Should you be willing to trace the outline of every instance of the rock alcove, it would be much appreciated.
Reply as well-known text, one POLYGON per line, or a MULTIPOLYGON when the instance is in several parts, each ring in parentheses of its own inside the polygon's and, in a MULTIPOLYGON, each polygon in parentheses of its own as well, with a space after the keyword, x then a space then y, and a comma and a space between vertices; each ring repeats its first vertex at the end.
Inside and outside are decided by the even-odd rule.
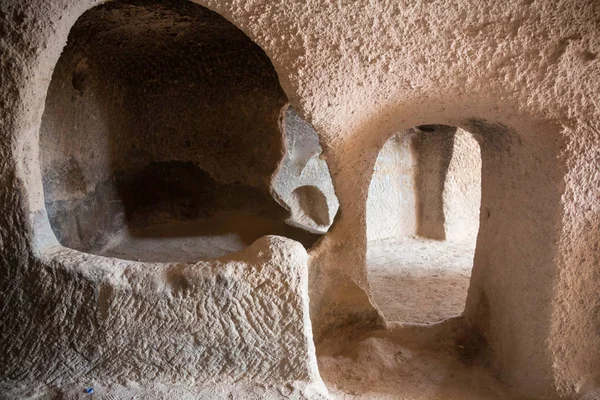
POLYGON ((387 2, 277 1, 3 0, 0 6, 0 398, 80 398, 91 387, 95 396, 118 399, 246 398, 463 399, 596 399, 600 393, 599 284, 598 155, 600 151, 600 78, 599 2, 595 0, 528 1, 387 2), (426 310, 406 288, 417 288, 423 280, 388 285, 399 302, 379 298, 372 276, 372 245, 390 240, 388 250, 424 264, 443 255, 439 250, 461 251, 453 225, 477 240, 467 295, 442 312, 415 318, 404 311, 426 310), (482 168, 461 169, 456 182, 449 180, 456 154, 457 129, 451 154, 446 136, 442 153, 427 151, 438 146, 428 140, 453 125, 471 133, 478 145, 482 168), (404 157, 390 168, 404 186, 386 188, 377 157, 391 148, 404 157), (480 172, 479 208, 451 187, 480 172), (385 189, 377 202, 368 185, 385 189), (393 304, 405 305, 401 315, 389 314, 393 304), (405 131, 419 139, 407 146, 405 131), (432 171, 422 176, 422 160, 432 171), (446 167, 446 180, 436 179, 446 167))
POLYGON ((127 0, 94 7, 82 15, 71 30, 67 44, 55 68, 47 96, 40 134, 40 152, 46 208, 54 234, 62 245, 85 252, 141 261, 187 261, 220 256, 240 250, 264 235, 272 234, 290 237, 310 247, 331 224, 326 196, 315 185, 313 192, 302 191, 300 203, 285 202, 286 190, 295 193, 296 187, 280 187, 275 180, 289 182, 303 172, 287 168, 288 175, 276 174, 281 162, 294 163, 286 155, 286 139, 301 143, 312 141, 303 168, 314 158, 318 160, 311 184, 328 183, 331 209, 337 206, 326 164, 318 159, 320 148, 316 132, 289 107, 275 71, 267 55, 240 30, 216 13, 188 1, 146 1, 127 0), (294 214, 300 214, 304 220, 294 222, 294 214), (310 207, 308 218, 301 208, 310 207), (285 122, 294 118, 293 126, 285 122))

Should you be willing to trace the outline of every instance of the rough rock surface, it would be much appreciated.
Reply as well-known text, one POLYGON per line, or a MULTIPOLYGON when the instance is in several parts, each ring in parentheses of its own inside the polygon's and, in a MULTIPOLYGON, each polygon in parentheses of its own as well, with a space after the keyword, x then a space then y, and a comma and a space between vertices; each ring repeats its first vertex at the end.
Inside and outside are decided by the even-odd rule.
POLYGON ((444 222, 446 240, 457 242, 470 242, 475 243, 479 227, 481 200, 481 154, 479 144, 472 134, 459 128, 454 135, 452 156, 448 166, 443 192, 444 222))
POLYGON ((318 347, 319 359, 319 368, 324 380, 328 385, 333 398, 343 400, 512 400, 516 397, 498 380, 480 360, 470 360, 468 351, 461 347, 460 318, 454 318, 432 326, 406 326, 399 324, 393 324, 385 331, 375 331, 368 334, 358 336, 346 342, 334 340, 325 341, 318 347))
MULTIPOLYGON (((461 127, 478 137, 482 162, 481 219, 465 316, 466 327, 479 339, 477 350, 502 381, 533 398, 592 397, 600 385, 599 275, 600 207, 598 200, 600 139, 600 109, 596 101, 600 88, 600 4, 596 0, 420 1, 374 1, 359 3, 296 0, 287 2, 202 0, 198 1, 233 22, 266 52, 293 107, 318 131, 340 204, 340 212, 335 224, 311 255, 309 292, 311 317, 316 340, 337 334, 342 326, 363 329, 384 325, 371 301, 366 276, 366 202, 369 183, 379 148, 393 133, 423 124, 442 124, 461 127)), ((52 71, 76 19, 99 2, 91 0, 5 0, 0 5, 0 320, 2 367, 20 368, 15 380, 59 368, 72 368, 74 364, 54 364, 53 347, 23 347, 22 342, 35 343, 42 333, 61 344, 59 348, 77 351, 69 343, 84 343, 91 325, 81 324, 99 305, 84 294, 94 292, 82 275, 84 268, 66 273, 57 263, 39 258, 37 246, 48 234, 39 161, 39 128, 52 71), (45 297, 44 286, 54 293, 45 297)), ((126 368, 130 357, 113 366, 126 368)), ((132 305, 132 317, 143 308, 132 305)))
POLYGON ((290 384, 316 395, 326 393, 318 374, 308 311, 307 283, 308 277, 306 251, 298 242, 275 236, 265 236, 243 251, 214 261, 191 264, 174 264, 144 263, 105 258, 61 248, 41 254, 36 264, 35 297, 28 297, 16 285, 3 305, 31 312, 33 324, 19 323, 20 314, 4 312, 1 348, 3 370, 0 390, 7 395, 21 396, 25 393, 37 394, 61 390, 65 388, 104 387, 107 392, 123 392, 118 387, 177 383, 196 390, 205 390, 212 385, 251 382, 268 386, 290 384), (27 310, 21 302, 28 298, 27 310))
POLYGON ((447 126, 428 125, 421 127, 420 134, 415 137, 415 151, 417 155, 416 181, 417 203, 417 208, 416 212, 418 224, 416 233, 420 236, 440 240, 446 239, 444 200, 443 194, 453 150, 455 128, 447 126))
POLYGON ((327 164, 321 157, 322 151, 317 134, 312 127, 295 112, 291 106, 283 110, 283 127, 285 139, 285 154, 280 166, 271 183, 271 189, 277 199, 290 210, 291 214, 288 221, 291 225, 300 227, 316 233, 326 233, 331 225, 339 207, 339 203, 336 196, 327 164))
POLYGON ((393 322, 426 324, 439 322, 443 320, 461 315, 464 310, 473 263, 473 256, 475 248, 475 241, 443 241, 414 237, 406 237, 399 239, 390 239, 369 243, 367 255, 369 281, 373 298, 387 321, 393 322))

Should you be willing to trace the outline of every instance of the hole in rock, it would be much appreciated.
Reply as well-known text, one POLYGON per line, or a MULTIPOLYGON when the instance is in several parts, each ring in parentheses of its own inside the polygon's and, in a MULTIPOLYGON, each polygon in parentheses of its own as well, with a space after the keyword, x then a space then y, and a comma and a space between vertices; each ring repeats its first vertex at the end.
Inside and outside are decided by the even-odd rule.
POLYGON ((427 132, 432 133, 430 132, 435 132, 436 128, 436 126, 434 125, 421 125, 416 127, 415 126, 415 130, 421 132, 427 132))
POLYGON ((378 155, 369 189, 367 204, 367 228, 368 248, 367 253, 368 275, 373 297, 387 320, 416 323, 431 323, 461 314, 464 308, 469 284, 478 229, 481 197, 481 158, 479 144, 471 134, 459 128, 442 125, 424 125, 395 134, 385 144, 378 155))
MULTIPOLYGON (((187 261, 220 256, 243 249, 261 236, 272 234, 287 236, 310 247, 326 229, 320 195, 312 192, 302 196, 300 207, 307 207, 308 219, 314 218, 324 229, 318 232, 310 231, 300 223, 290 225, 292 207, 282 199, 283 189, 274 186, 273 179, 280 164, 286 162, 284 142, 296 133, 280 122, 291 112, 275 71, 266 54, 240 30, 216 13, 188 1, 129 0, 112 2, 92 8, 81 16, 70 31, 67 44, 55 68, 48 92, 40 132, 40 152, 46 208, 51 226, 59 242, 66 247, 101 255, 144 261, 187 261)), ((279 181, 296 182, 293 176, 279 176, 279 181)), ((325 165, 318 170, 330 179, 325 165)), ((311 139, 318 141, 317 134, 310 130, 311 139)), ((292 192, 295 188, 288 185, 284 189, 292 192)))
POLYGON ((303 217, 302 220, 307 219, 317 222, 317 224, 326 226, 330 224, 329 212, 326 197, 316 186, 300 186, 292 192, 292 196, 298 206, 300 213, 303 217))

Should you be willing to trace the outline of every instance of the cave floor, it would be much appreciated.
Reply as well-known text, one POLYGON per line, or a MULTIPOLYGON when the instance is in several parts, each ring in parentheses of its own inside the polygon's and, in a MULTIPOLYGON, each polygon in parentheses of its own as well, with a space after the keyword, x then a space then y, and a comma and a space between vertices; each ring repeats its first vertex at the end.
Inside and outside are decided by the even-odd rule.
POLYGON ((318 360, 320 373, 332 399, 357 400, 494 400, 523 399, 511 393, 509 389, 497 379, 489 368, 477 360, 470 359, 460 344, 460 332, 452 326, 457 322, 450 320, 434 326, 396 326, 387 331, 373 332, 360 337, 344 341, 331 340, 318 345, 318 360))
POLYGON ((288 237, 299 241, 308 248, 319 237, 299 229, 286 225, 284 221, 261 215, 257 215, 243 211, 224 211, 207 218, 185 221, 172 220, 162 224, 148 226, 133 230, 124 229, 112 238, 106 246, 96 254, 104 256, 137 261, 152 262, 194 262, 200 260, 220 257, 237 252, 249 246, 260 237, 267 235, 278 235, 288 237))
POLYGON ((406 323, 433 323, 461 314, 464 308, 470 279, 475 247, 474 241, 454 242, 415 238, 407 238, 400 240, 389 240, 370 243, 367 251, 368 277, 374 299, 387 321, 396 321, 406 323))
POLYGON ((473 342, 462 337, 459 320, 464 308, 472 267, 475 243, 438 241, 419 238, 407 238, 400 240, 374 242, 369 244, 367 257, 369 282, 374 300, 390 324, 390 330, 373 332, 346 340, 330 340, 318 345, 318 359, 320 372, 333 399, 349 399, 464 400, 511 399, 516 398, 493 374, 487 366, 468 355, 477 353, 477 349, 468 348, 473 342))

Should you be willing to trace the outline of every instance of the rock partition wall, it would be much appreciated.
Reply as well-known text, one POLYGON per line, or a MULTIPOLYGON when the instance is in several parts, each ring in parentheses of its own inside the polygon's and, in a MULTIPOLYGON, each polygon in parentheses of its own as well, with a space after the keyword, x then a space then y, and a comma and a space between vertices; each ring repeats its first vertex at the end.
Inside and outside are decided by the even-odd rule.
POLYGON ((440 240, 446 239, 446 216, 444 212, 444 186, 447 179, 448 170, 454 147, 454 134, 457 128, 440 125, 424 125, 417 129, 419 133, 415 138, 414 144, 417 155, 417 166, 415 175, 417 199, 417 235, 428 238, 440 240))
MULTIPOLYGON (((503 381, 532 398, 591 397, 600 385, 600 345, 597 312, 600 305, 598 267, 599 217, 597 189, 600 185, 597 162, 600 151, 600 114, 595 100, 600 92, 600 6, 596 0, 567 0, 559 2, 509 0, 504 2, 466 0, 454 2, 374 1, 362 4, 358 13, 355 4, 325 1, 249 2, 207 0, 201 2, 239 27, 269 55, 292 106, 318 131, 341 207, 336 222, 310 256, 310 311, 316 340, 339 333, 341 328, 366 329, 383 324, 369 297, 365 265, 367 192, 379 148, 393 133, 426 123, 460 126, 479 138, 482 159, 480 228, 464 322, 477 343, 472 354, 488 362, 503 381)), ((29 371, 51 370, 53 355, 34 357, 20 343, 37 340, 39 328, 60 338, 63 349, 83 335, 67 323, 38 324, 35 317, 41 313, 54 321, 76 320, 78 307, 68 305, 65 314, 53 313, 61 303, 39 290, 42 283, 84 299, 83 281, 75 274, 40 256, 40 246, 48 234, 39 161, 39 128, 52 71, 76 19, 98 2, 65 0, 22 0, 0 2, 0 118, 0 320, 2 365, 17 365, 20 369, 12 378, 28 377, 29 371), (69 277, 71 284, 62 284, 58 276, 69 277)))
MULTIPOLYGON (((190 394, 217 383, 230 384, 242 382, 261 383, 296 392, 298 396, 307 391, 317 397, 326 392, 318 374, 308 310, 307 281, 307 255, 302 245, 289 239, 267 235, 235 256, 216 261, 191 264, 152 264, 112 259, 110 263, 101 257, 65 249, 47 254, 36 267, 35 296, 27 299, 28 306, 20 312, 31 312, 36 324, 27 327, 19 322, 19 313, 4 315, 2 337, 8 339, 2 341, 2 372, 0 390, 4 398, 20 398, 25 395, 46 395, 62 393, 81 393, 83 387, 93 387, 100 393, 118 393, 114 388, 177 383, 185 386, 190 394)), ((155 393, 150 397, 161 397, 155 393)))
POLYGON ((481 153, 479 144, 472 134, 458 127, 454 135, 452 154, 443 188, 443 199, 445 222, 445 236, 447 240, 475 242, 478 234, 481 202, 481 153))
POLYGON ((318 136, 314 129, 296 113, 291 106, 282 111, 282 124, 285 140, 285 153, 278 170, 271 181, 271 189, 276 199, 290 211, 290 216, 287 221, 291 226, 297 226, 312 232, 320 234, 325 234, 331 225, 338 210, 339 205, 326 161, 321 158, 322 152, 318 136))

